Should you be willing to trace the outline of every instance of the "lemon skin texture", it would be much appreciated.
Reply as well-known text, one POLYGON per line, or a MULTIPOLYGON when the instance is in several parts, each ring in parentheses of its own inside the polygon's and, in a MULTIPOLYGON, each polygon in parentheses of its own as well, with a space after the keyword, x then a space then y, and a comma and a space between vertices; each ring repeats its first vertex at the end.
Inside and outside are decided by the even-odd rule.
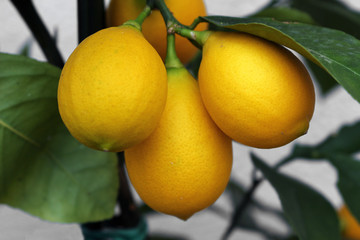
POLYGON ((209 113, 220 129, 237 142, 256 148, 273 148, 282 146, 292 141, 307 132, 314 110, 315 96, 313 83, 304 65, 288 50, 279 45, 258 37, 243 33, 213 32, 206 41, 203 48, 203 57, 199 70, 199 84, 202 98, 209 113))
POLYGON ((181 219, 186 220, 195 213, 211 205, 223 192, 228 182, 232 166, 232 145, 231 140, 219 130, 206 111, 202 103, 197 83, 191 75, 184 68, 173 68, 168 70, 168 94, 166 106, 161 120, 157 128, 150 137, 143 142, 125 151, 125 161, 130 179, 137 192, 144 202, 153 209, 163 213, 173 215, 181 219))
MULTIPOLYGON (((146 1, 144 0, 112 0, 109 5, 106 16, 108 26, 116 26, 121 24, 130 19, 135 19, 145 7, 146 1)), ((152 44, 159 53, 163 60, 165 60, 167 43, 166 38, 167 31, 166 26, 159 10, 154 10, 149 17, 146 18, 142 26, 142 31, 147 40, 152 44)), ((177 20, 181 23, 186 25, 190 25, 196 17, 206 15, 206 9, 203 0, 165 0, 166 4, 177 20)), ((195 54, 199 50, 188 40, 180 36, 176 36, 176 48, 178 56, 183 63, 188 62, 195 54)), ((207 29, 207 24, 202 23, 195 29, 200 31, 207 29)))
POLYGON ((58 105, 60 114, 65 125, 73 136, 88 147, 100 150, 118 152, 137 144, 149 136, 159 122, 166 103, 167 87, 167 78, 165 66, 155 49, 147 42, 140 31, 130 26, 124 26, 104 29, 90 36, 80 43, 68 59, 62 71, 58 88, 58 105))
POLYGON ((349 210, 346 205, 343 205, 338 211, 338 215, 340 219, 343 228, 342 231, 342 236, 346 238, 356 240, 360 240, 360 225, 359 223, 354 217, 349 210))

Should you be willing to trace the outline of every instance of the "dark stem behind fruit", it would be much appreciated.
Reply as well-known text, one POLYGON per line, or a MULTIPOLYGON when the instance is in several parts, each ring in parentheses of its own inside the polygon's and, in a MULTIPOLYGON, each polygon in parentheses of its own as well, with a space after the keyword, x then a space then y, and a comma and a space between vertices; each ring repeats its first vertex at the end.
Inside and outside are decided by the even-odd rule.
POLYGON ((56 45, 55 40, 49 33, 40 17, 35 8, 31 0, 11 0, 11 1, 27 25, 31 31, 33 35, 39 44, 48 62, 60 68, 64 67, 64 62, 62 57, 56 45))

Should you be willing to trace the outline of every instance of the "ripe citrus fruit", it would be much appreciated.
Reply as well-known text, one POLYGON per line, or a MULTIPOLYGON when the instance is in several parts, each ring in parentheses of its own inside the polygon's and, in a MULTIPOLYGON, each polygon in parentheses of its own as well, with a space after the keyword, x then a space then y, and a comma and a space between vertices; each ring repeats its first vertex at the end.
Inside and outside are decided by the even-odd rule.
POLYGON ((231 139, 221 132, 207 113, 202 103, 197 83, 185 68, 169 68, 168 73, 168 94, 166 106, 158 127, 147 140, 125 151, 125 159, 128 172, 132 184, 143 201, 155 210, 186 220, 195 213, 211 205, 223 192, 228 182, 232 166, 232 146, 231 139))
POLYGON ((279 45, 258 37, 243 33, 215 32, 208 37, 203 47, 203 56, 199 71, 199 85, 202 98, 209 113, 217 125, 231 138, 245 145, 260 148, 272 148, 281 146, 288 143, 307 132, 314 109, 315 97, 313 83, 304 65, 288 50, 279 45))
MULTIPOLYGON (((146 0, 112 0, 107 10, 107 22, 108 26, 116 26, 121 24, 130 19, 135 19, 144 8, 146 3, 146 0)), ((142 26, 142 31, 147 40, 152 44, 159 53, 164 61, 166 54, 166 26, 159 10, 154 10, 149 17, 146 18, 142 26)), ((206 10, 203 0, 165 0, 165 2, 176 19, 182 24, 189 25, 193 22, 193 20, 199 16, 206 16, 206 10)), ((198 49, 185 38, 178 36, 176 38, 176 47, 178 56, 182 62, 187 62, 194 56, 198 49)), ((207 26, 206 24, 200 24, 195 30, 205 30, 207 26)))
POLYGON ((339 209, 338 213, 342 226, 342 236, 343 236, 350 239, 356 240, 360 240, 360 225, 359 223, 354 217, 349 210, 346 205, 344 205, 339 209))
POLYGON ((126 25, 104 29, 90 36, 80 43, 68 59, 62 71, 58 88, 58 102, 60 114, 66 126, 74 137, 87 146, 95 149, 107 151, 121 151, 142 141, 150 135, 158 123, 165 106, 167 91, 167 79, 165 66, 155 49, 146 41, 141 32, 132 26, 126 25))

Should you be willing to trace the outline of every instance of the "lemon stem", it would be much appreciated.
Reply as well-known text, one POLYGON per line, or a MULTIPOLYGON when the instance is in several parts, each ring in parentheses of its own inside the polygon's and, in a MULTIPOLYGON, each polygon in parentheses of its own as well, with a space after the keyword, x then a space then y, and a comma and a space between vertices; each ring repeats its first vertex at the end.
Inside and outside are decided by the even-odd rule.
POLYGON ((154 0, 153 3, 154 7, 158 9, 160 12, 165 22, 168 29, 169 29, 170 25, 172 27, 174 26, 187 28, 186 26, 182 24, 176 19, 168 8, 164 1, 165 0, 154 0))
POLYGON ((175 35, 172 33, 168 33, 167 38, 167 53, 165 61, 165 65, 167 69, 172 68, 183 68, 184 66, 180 60, 177 56, 175 46, 175 35))
POLYGON ((200 17, 194 20, 194 22, 189 26, 184 25, 182 24, 176 19, 168 8, 164 1, 165 0, 148 0, 149 4, 160 11, 163 18, 165 22, 167 28, 168 34, 172 33, 176 33, 182 36, 187 38, 196 46, 200 48, 203 46, 206 40, 210 34, 212 32, 208 31, 193 31, 192 29, 196 27, 199 23, 203 21, 200 17))
POLYGON ((174 31, 178 34, 191 40, 197 43, 198 45, 203 46, 208 38, 212 32, 213 31, 206 30, 208 31, 197 31, 185 28, 174 28, 174 31))
POLYGON ((200 23, 204 21, 200 18, 202 17, 199 17, 195 19, 191 25, 189 25, 189 29, 193 29, 192 30, 196 28, 196 26, 200 23))
POLYGON ((138 16, 135 20, 140 26, 141 26, 146 18, 147 17, 150 15, 151 11, 151 7, 147 5, 146 5, 144 9, 138 16))
POLYGON ((138 16, 135 20, 130 20, 126 21, 123 25, 125 25, 133 27, 140 31, 141 31, 141 27, 145 19, 150 15, 151 11, 151 7, 147 5, 146 5, 144 9, 138 16))

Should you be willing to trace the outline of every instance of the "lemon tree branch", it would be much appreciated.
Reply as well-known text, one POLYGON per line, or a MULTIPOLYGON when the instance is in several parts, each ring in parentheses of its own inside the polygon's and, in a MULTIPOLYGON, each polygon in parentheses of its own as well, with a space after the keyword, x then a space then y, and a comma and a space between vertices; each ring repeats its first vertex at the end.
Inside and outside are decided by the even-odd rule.
POLYGON ((39 44, 48 62, 60 68, 62 68, 64 64, 64 61, 56 45, 54 38, 50 34, 42 20, 39 15, 32 1, 10 0, 19 13, 31 31, 33 35, 39 44))
MULTIPOLYGON (((256 168, 253 172, 252 177, 252 183, 245 193, 242 199, 236 207, 236 208, 231 220, 222 237, 222 240, 225 240, 229 238, 232 232, 239 223, 238 222, 241 218, 251 201, 255 192, 260 185, 265 179, 264 177, 257 177, 256 174, 256 168)), ((288 164, 289 163, 296 158, 301 156, 296 153, 292 152, 287 156, 279 161, 275 164, 274 169, 278 169, 284 165, 288 164)), ((251 158, 256 158, 255 154, 251 154, 251 158)))
POLYGON ((91 1, 83 0, 77 0, 77 9, 78 31, 78 41, 79 43, 87 37, 92 34, 100 30, 105 27, 105 9, 103 0, 96 0, 91 1))

